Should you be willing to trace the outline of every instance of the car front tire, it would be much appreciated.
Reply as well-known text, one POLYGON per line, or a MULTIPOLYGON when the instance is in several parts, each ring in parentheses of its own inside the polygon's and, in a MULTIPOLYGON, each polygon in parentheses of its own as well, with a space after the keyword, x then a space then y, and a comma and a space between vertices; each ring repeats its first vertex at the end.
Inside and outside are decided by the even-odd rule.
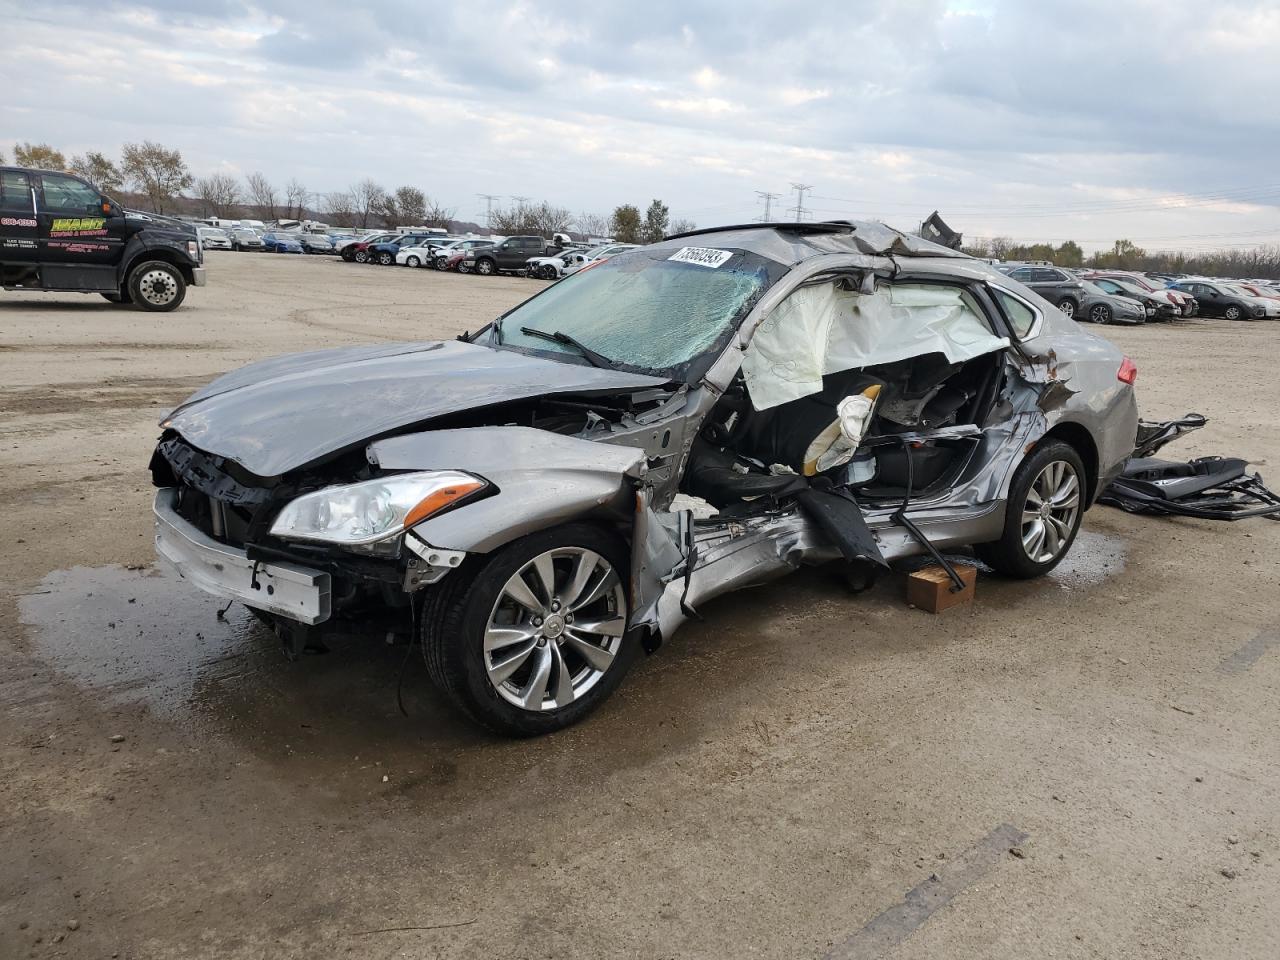
POLYGON ((1235 305, 1230 305, 1225 308, 1224 315, 1225 319, 1235 321, 1242 319, 1243 315, 1241 308, 1235 305))
POLYGON ((977 545, 975 550, 981 559, 999 573, 1019 579, 1030 579, 1046 574, 1059 564, 1069 551, 1079 530, 1084 510, 1086 473, 1080 456, 1070 444, 1050 439, 1038 446, 1018 467, 1010 487, 1003 536, 995 542, 977 545))
POLYGON ((1106 325, 1112 323, 1112 312, 1109 306, 1105 304, 1095 304, 1090 309, 1088 313, 1088 318, 1093 322, 1102 325, 1106 325))
POLYGON ((410 256, 406 258, 406 266, 416 268, 421 266, 421 260, 416 256, 410 256))
POLYGON ((635 656, 636 639, 627 633, 627 550, 617 537, 592 524, 573 523, 526 536, 451 573, 426 599, 422 619, 422 641, 429 674, 446 697, 473 721, 497 733, 518 737, 536 736, 561 729, 587 716, 617 688, 635 656))
POLYGON ((138 265, 132 271, 126 284, 130 300, 144 310, 151 312, 166 312, 174 310, 184 301, 186 290, 186 283, 180 271, 171 264, 161 261, 149 261, 138 265))

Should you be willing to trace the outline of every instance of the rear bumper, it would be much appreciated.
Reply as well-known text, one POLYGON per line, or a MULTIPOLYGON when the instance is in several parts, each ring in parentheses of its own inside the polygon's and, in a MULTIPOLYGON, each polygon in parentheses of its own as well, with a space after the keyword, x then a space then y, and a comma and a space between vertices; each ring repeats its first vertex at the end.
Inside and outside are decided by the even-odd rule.
POLYGON ((285 562, 258 562, 250 560, 243 549, 219 543, 178 514, 175 508, 177 491, 170 486, 157 491, 153 505, 156 555, 160 561, 202 591, 220 597, 239 600, 250 606, 312 626, 327 620, 331 612, 331 579, 328 573, 285 562))

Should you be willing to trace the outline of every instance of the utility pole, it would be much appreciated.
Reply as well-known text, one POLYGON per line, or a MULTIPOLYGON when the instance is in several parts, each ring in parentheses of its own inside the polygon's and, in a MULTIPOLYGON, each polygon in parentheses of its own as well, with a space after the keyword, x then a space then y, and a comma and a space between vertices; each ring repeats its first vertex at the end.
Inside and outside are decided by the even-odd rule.
POLYGON ((803 202, 805 193, 813 188, 809 185, 796 182, 791 182, 792 189, 796 191, 797 197, 796 203, 794 207, 790 208, 795 214, 796 223, 803 220, 804 210, 803 202))
POLYGON ((764 191, 755 191, 756 195, 764 201, 765 209, 760 221, 766 223, 771 222, 771 202, 775 199, 779 199, 781 195, 764 191))
POLYGON ((479 198, 486 201, 486 226, 492 232, 492 225, 493 205, 494 201, 502 199, 499 195, 478 194, 479 198))

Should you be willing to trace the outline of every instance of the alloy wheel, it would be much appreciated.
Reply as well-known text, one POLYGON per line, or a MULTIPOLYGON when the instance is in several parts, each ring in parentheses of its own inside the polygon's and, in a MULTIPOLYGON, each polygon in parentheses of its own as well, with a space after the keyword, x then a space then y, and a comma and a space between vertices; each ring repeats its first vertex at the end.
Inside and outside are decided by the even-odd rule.
POLYGON ((414 256, 411 256, 406 259, 406 265, 410 267, 415 267, 415 268, 420 266, 420 261, 418 257, 414 256))
POLYGON ((146 272, 139 280, 138 289, 141 296, 150 304, 154 306, 166 306, 176 298, 178 291, 177 285, 171 274, 164 270, 154 269, 146 272))
POLYGON ((585 694, 603 678, 621 651, 627 616, 626 594, 620 578, 608 560, 592 550, 578 547, 558 547, 534 557, 507 580, 491 612, 483 639, 483 663, 491 685, 504 700, 525 711, 542 712, 563 708, 585 694))
POLYGON ((1058 309, 1066 316, 1069 318, 1074 318, 1075 314, 1075 305, 1073 301, 1069 299, 1064 299, 1058 303, 1058 309))
POLYGON ((1228 306, 1225 311, 1225 318, 1229 320, 1236 320, 1240 319, 1241 313, 1240 308, 1235 306, 1228 306))
POLYGON ((1028 490, 1022 513, 1022 544, 1027 557, 1036 563, 1045 563, 1057 558, 1067 547, 1073 532, 1080 505, 1080 481, 1074 466, 1066 461, 1056 460, 1045 465, 1028 490))
POLYGON ((478 274, 487 276, 493 272, 493 267, 489 260, 482 260, 477 263, 475 270, 478 274))
POLYGON ((1107 324, 1110 319, 1110 310, 1103 304, 1096 304, 1090 308, 1089 315, 1091 321, 1100 324, 1107 324))

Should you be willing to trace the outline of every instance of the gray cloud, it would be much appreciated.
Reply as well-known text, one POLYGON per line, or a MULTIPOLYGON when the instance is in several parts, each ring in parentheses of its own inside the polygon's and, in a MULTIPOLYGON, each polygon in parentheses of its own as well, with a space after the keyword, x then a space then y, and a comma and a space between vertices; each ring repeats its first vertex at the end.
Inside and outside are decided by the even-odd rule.
POLYGON ((816 184, 811 205, 819 215, 878 215, 907 226, 937 206, 970 233, 1053 238, 1076 236, 1190 237, 1231 232, 1262 236, 1280 201, 1269 158, 1278 144, 1280 13, 1273 4, 1079 0, 1050 5, 998 0, 913 0, 887 5, 866 0, 788 5, 740 2, 554 5, 526 2, 429 5, 418 0, 365 4, 291 0, 264 7, 230 0, 15 6, 4 17, 15 37, 0 68, 0 129, 13 139, 44 139, 70 149, 107 148, 144 136, 180 146, 195 169, 262 170, 282 180, 296 174, 322 192, 371 174, 389 184, 413 181, 468 215, 478 192, 539 196, 576 209, 601 209, 662 195, 678 214, 708 223, 754 216, 754 189, 784 192, 792 179, 816 184), (1224 195, 1221 203, 1159 201, 1172 194, 1224 195))

